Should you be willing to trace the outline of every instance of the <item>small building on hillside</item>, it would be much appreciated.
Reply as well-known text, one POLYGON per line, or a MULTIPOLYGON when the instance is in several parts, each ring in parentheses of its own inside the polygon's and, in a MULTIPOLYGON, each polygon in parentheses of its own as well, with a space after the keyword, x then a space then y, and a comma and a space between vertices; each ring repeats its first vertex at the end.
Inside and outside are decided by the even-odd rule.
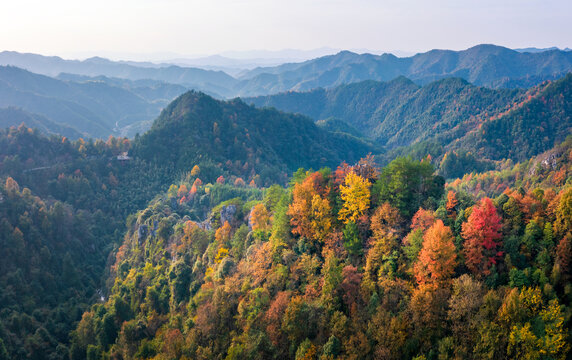
POLYGON ((133 159, 129 156, 128 157, 128 152, 124 152, 117 156, 117 160, 120 161, 129 161, 133 159))

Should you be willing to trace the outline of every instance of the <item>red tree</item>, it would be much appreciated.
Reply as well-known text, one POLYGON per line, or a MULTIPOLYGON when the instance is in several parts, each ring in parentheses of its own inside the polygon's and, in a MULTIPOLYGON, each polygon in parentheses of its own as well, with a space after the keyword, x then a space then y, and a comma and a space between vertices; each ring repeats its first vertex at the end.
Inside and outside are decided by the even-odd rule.
POLYGON ((497 259, 502 255, 502 252, 497 251, 502 235, 500 231, 501 227, 501 218, 498 214, 490 198, 485 197, 479 204, 475 205, 467 221, 462 227, 462 235, 465 240, 464 247, 465 261, 467 268, 477 276, 485 275, 489 275, 491 265, 496 264, 497 259))

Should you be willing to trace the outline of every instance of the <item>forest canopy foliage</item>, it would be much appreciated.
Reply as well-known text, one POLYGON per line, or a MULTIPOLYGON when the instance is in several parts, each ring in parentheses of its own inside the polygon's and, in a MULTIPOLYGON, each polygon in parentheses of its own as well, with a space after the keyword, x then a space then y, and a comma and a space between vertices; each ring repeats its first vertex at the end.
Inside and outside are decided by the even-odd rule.
MULTIPOLYGON (((214 207, 205 221, 193 220, 191 214, 198 194, 211 192, 215 184, 198 185, 194 197, 186 192, 196 181, 192 176, 149 204, 128 221, 128 232, 112 266, 113 285, 108 299, 85 313, 73 336, 71 355, 73 359, 92 358, 206 359, 211 358, 322 358, 538 358, 565 359, 570 349, 568 337, 572 295, 570 259, 571 185, 510 188, 494 198, 476 197, 459 190, 444 191, 443 181, 428 162, 400 158, 378 171, 368 158, 352 166, 341 164, 334 172, 327 168, 316 171, 298 170, 288 188, 276 186, 252 193, 236 189, 236 197, 214 207)), ((565 157, 572 154, 568 146, 565 157)))

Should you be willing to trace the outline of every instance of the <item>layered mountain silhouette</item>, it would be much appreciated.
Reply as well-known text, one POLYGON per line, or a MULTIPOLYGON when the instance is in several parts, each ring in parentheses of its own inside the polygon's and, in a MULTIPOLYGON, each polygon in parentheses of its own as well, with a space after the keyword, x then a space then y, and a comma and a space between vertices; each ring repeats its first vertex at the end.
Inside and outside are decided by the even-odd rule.
POLYGON ((136 84, 126 80, 118 81, 91 79, 61 80, 37 74, 18 68, 10 66, 0 66, 0 108, 17 107, 30 113, 38 114, 52 122, 75 129, 81 136, 105 138, 112 134, 117 135, 129 135, 122 132, 124 127, 143 121, 153 120, 168 103, 185 90, 182 86, 155 84, 136 84))
POLYGON ((366 80, 388 81, 403 75, 420 85, 448 77, 460 77, 473 84, 494 88, 506 87, 510 88, 535 86, 543 81, 559 78, 572 70, 572 52, 556 49, 539 52, 522 52, 495 45, 479 45, 462 51, 434 50, 409 57, 400 58, 390 54, 377 55, 367 54, 358 54, 347 51, 298 63, 292 63, 271 67, 260 67, 233 77, 221 71, 216 71, 162 64, 114 62, 103 58, 92 58, 81 61, 64 60, 58 57, 45 57, 40 55, 11 52, 0 52, 0 64, 16 66, 51 76, 66 73, 93 76, 101 75, 132 80, 151 79, 181 85, 219 97, 250 96, 273 94, 289 90, 304 91, 321 87, 326 88, 366 80))
POLYGON ((240 95, 271 93, 293 90, 302 91, 322 87, 327 88, 358 81, 369 80, 387 81, 403 75, 421 85, 446 77, 460 77, 474 84, 495 88, 504 87, 528 87, 549 79, 557 78, 572 70, 572 52, 554 50, 537 53, 522 53, 503 47, 492 45, 479 45, 463 51, 435 50, 402 59, 388 53, 379 56, 368 54, 357 54, 346 51, 297 64, 286 64, 276 67, 255 69, 245 74, 239 90, 240 95))
POLYGON ((182 67, 169 64, 136 63, 132 62, 118 62, 98 57, 93 57, 82 61, 76 60, 67 60, 54 56, 50 57, 34 54, 5 51, 0 53, 0 65, 11 65, 23 68, 33 72, 50 76, 56 76, 62 73, 67 73, 94 77, 101 75, 131 80, 138 80, 149 79, 181 85, 198 90, 214 92, 222 96, 232 95, 225 93, 225 89, 229 89, 233 87, 237 80, 221 71, 212 71, 189 67, 182 67))

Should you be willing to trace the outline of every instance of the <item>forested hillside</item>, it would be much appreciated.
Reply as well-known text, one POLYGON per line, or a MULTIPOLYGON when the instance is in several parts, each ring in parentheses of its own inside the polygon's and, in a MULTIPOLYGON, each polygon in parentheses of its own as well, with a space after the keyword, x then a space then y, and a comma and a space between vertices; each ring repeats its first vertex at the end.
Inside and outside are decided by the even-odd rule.
POLYGON ((520 104, 515 104, 510 111, 493 117, 479 125, 473 132, 465 136, 455 147, 459 148, 470 149, 483 156, 494 159, 510 158, 518 161, 522 161, 549 149, 572 133, 572 73, 568 73, 564 78, 528 91, 527 98, 520 104))
POLYGON ((527 90, 495 90, 474 86, 460 79, 443 79, 419 88, 407 79, 400 78, 387 83, 368 81, 327 90, 320 89, 305 93, 290 92, 271 96, 244 99, 248 103, 252 103, 258 106, 272 106, 281 110, 304 114, 312 117, 316 120, 333 117, 346 122, 361 133, 391 150, 383 157, 390 160, 397 154, 415 152, 419 149, 429 150, 432 156, 441 157, 449 151, 470 152, 483 158, 494 160, 510 158, 516 161, 522 161, 549 149, 569 135, 572 128, 572 92, 572 73, 561 79, 536 86, 527 90))
POLYGON ((248 105, 237 99, 227 102, 218 101, 202 93, 188 92, 177 99, 164 110, 148 132, 134 140, 133 156, 146 159, 158 166, 164 166, 181 171, 189 171, 195 164, 199 164, 207 181, 214 181, 220 174, 220 169, 236 177, 241 177, 248 182, 253 181, 259 185, 268 185, 274 183, 285 183, 289 173, 300 167, 315 168, 334 165, 344 160, 355 161, 369 153, 376 150, 375 146, 347 134, 331 133, 318 127, 308 118, 267 109, 260 110, 248 105))
MULTIPOLYGON (((170 118, 171 112, 159 121, 156 127, 165 132, 161 141, 172 140, 172 134, 185 135, 192 139, 201 138, 202 128, 196 126, 203 120, 211 132, 217 119, 222 126, 228 125, 226 116, 234 114, 237 126, 223 128, 222 135, 202 138, 192 155, 174 169, 167 154, 146 136, 136 140, 134 150, 128 139, 111 137, 106 141, 73 141, 57 136, 45 137, 37 131, 21 126, 0 131, 0 176, 3 186, 0 191, 1 235, 2 246, 10 250, 2 253, 0 279, 0 355, 13 359, 37 358, 68 359, 69 334, 83 311, 106 292, 105 279, 107 256, 121 243, 126 216, 141 208, 157 194, 166 191, 171 183, 181 177, 196 175, 217 184, 195 199, 196 204, 188 214, 195 221, 203 220, 213 206, 226 198, 244 194, 260 197, 256 184, 268 184, 274 181, 286 182, 285 172, 295 165, 318 166, 334 154, 340 160, 347 155, 332 146, 334 140, 352 151, 362 151, 349 157, 355 159, 369 151, 369 145, 346 135, 332 135, 313 124, 311 120, 271 111, 263 112, 251 108, 242 103, 220 103, 204 94, 190 94, 171 108, 183 118, 170 118), (238 145, 237 162, 229 166, 220 161, 226 156, 220 138, 227 142, 227 137, 240 139, 248 145, 238 145), (304 158, 297 148, 286 149, 288 144, 295 144, 296 134, 304 134, 298 145, 309 151, 315 151, 315 157, 304 158), (272 126, 280 126, 293 136, 280 139, 274 129, 263 125, 263 121, 273 121, 272 126), (212 150, 211 157, 203 157, 199 145, 212 150), (209 104, 219 108, 220 112, 209 113, 209 104), (126 160, 117 159, 123 153, 130 153, 126 160), (185 101, 201 99, 195 106, 185 101), (251 164, 239 162, 244 155, 251 164), (280 169, 284 174, 270 171, 265 169, 280 169), (263 156, 276 151, 280 155, 263 156)), ((173 140, 173 145, 184 151, 185 147, 173 140)))
POLYGON ((69 334, 87 307, 94 303, 105 292, 104 276, 108 255, 120 241, 124 226, 124 218, 150 200, 150 194, 162 190, 149 168, 135 174, 130 166, 113 161, 117 155, 128 149, 129 143, 124 139, 110 138, 107 143, 80 140, 75 142, 56 136, 48 138, 28 128, 22 126, 0 131, 0 241, 3 250, 0 255, 0 359, 68 359, 69 334), (140 175, 150 173, 144 180, 140 175))
POLYGON ((291 92, 268 96, 252 98, 246 98, 245 102, 261 107, 273 107, 285 111, 304 114, 317 120, 335 117, 348 123, 370 138, 389 148, 404 146, 438 137, 450 140, 463 135, 457 127, 461 127, 466 131, 465 123, 472 119, 496 114, 506 110, 523 96, 524 91, 512 90, 494 90, 474 86, 461 79, 451 78, 434 82, 422 87, 417 86, 411 80, 402 77, 388 82, 368 81, 346 85, 327 90, 321 89, 303 93, 291 92))
POLYGON ((69 335, 85 310, 100 298, 104 287, 100 277, 104 273, 107 257, 116 241, 114 233, 118 226, 110 222, 109 216, 100 210, 79 210, 68 204, 52 199, 40 199, 27 188, 21 189, 16 181, 9 177, 0 187, 0 246, 3 250, 0 255, 0 359, 67 359, 68 353, 69 335))
POLYGON ((552 179, 564 177, 565 181, 530 181, 531 187, 506 187, 499 196, 485 188, 476 197, 460 189, 460 183, 445 187, 428 160, 414 161, 400 157, 378 171, 367 158, 352 166, 343 164, 335 170, 296 171, 288 188, 273 186, 255 194, 235 189, 236 197, 213 207, 206 221, 196 221, 191 215, 192 209, 218 185, 202 184, 195 175, 177 184, 127 221, 128 232, 112 267, 113 286, 108 299, 85 313, 73 336, 71 358, 203 359, 282 358, 310 359, 423 358, 532 358, 565 359, 570 350, 569 342, 572 289, 570 282, 571 230, 570 144, 562 146, 558 160, 541 170, 552 179))

